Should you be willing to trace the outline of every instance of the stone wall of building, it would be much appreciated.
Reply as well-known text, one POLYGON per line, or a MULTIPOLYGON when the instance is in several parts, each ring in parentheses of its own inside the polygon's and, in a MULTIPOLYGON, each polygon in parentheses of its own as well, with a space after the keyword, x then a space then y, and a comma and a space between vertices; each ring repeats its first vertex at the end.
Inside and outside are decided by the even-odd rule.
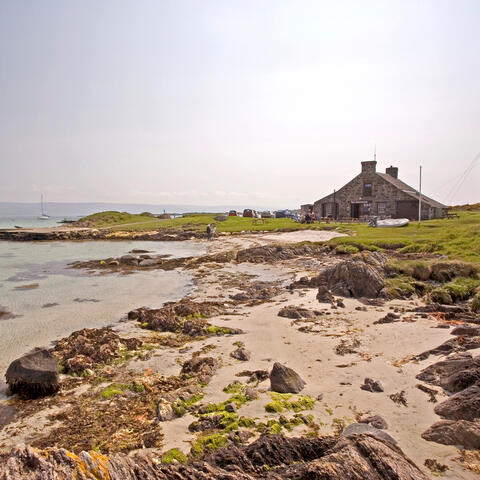
MULTIPOLYGON (((361 209, 360 216, 374 216, 397 217, 397 201, 416 201, 411 196, 376 174, 375 165, 376 162, 362 162, 362 172, 356 177, 335 193, 335 202, 337 205, 337 218, 340 219, 353 217, 351 203, 357 203, 361 204, 361 209), (366 183, 371 185, 371 192, 365 189, 366 183)), ((314 203, 314 211, 317 219, 328 215, 335 216, 333 207, 334 195, 333 193, 314 203)), ((435 214, 434 210, 428 205, 422 205, 422 219, 427 219, 432 218, 435 214)), ((393 171, 398 175, 398 169, 393 171)))

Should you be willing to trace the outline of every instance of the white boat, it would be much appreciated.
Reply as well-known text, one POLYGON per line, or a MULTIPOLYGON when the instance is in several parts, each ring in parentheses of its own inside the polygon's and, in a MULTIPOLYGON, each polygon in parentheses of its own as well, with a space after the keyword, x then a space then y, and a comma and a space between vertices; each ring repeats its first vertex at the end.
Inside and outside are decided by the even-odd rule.
POLYGON ((46 220, 50 219, 50 216, 45 213, 43 205, 43 193, 41 196, 41 215, 37 218, 41 220, 46 220))
POLYGON ((370 223, 370 225, 378 228, 397 227, 403 227, 408 225, 409 223, 409 219, 405 218, 393 219, 389 219, 379 220, 375 217, 370 223))

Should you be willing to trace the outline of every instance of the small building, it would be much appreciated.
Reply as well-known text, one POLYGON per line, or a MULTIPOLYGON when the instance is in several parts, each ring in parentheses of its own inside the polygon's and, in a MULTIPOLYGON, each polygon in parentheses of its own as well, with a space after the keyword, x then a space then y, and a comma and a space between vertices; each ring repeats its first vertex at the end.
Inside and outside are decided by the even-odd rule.
MULTIPOLYGON (((398 167, 389 166, 384 173, 376 172, 377 161, 365 161, 361 163, 362 168, 361 173, 337 191, 315 202, 313 208, 316 218, 357 219, 373 216, 388 218, 407 218, 411 220, 418 220, 419 192, 402 181, 398 177, 398 167)), ((422 194, 422 206, 421 219, 425 220, 445 217, 447 213, 447 207, 439 202, 427 197, 422 194)))

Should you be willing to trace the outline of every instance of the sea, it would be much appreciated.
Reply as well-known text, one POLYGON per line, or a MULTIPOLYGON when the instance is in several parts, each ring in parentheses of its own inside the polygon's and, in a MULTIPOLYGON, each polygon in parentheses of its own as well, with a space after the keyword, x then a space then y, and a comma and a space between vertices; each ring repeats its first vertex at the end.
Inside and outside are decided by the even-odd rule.
MULTIPOLYGON (((206 250, 206 244, 198 241, 171 242, 151 241, 66 241, 22 242, 0 241, 0 310, 10 312, 0 318, 0 383, 11 361, 36 347, 48 347, 55 341, 79 329, 107 326, 125 319, 128 311, 141 306, 161 307, 165 302, 179 300, 195 288, 188 272, 152 270, 127 274, 97 272, 93 274, 83 270, 69 268, 69 264, 77 260, 100 259, 125 255, 133 249, 143 249, 156 254, 170 255, 177 258, 204 254, 206 250)), ((41 221, 43 225, 48 226, 48 221, 41 221)))

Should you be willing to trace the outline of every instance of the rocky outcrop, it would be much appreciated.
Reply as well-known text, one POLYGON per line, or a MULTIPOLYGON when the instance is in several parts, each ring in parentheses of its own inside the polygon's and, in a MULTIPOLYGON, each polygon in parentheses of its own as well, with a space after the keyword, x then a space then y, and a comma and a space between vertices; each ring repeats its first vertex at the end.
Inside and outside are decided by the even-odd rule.
POLYGON ((460 352, 462 353, 452 354, 446 357, 445 359, 435 363, 422 370, 416 377, 418 379, 432 385, 439 386, 449 377, 454 374, 470 368, 474 363, 472 355, 466 352, 460 352))
POLYGON ((46 350, 39 350, 21 357, 13 361, 8 368, 5 377, 11 393, 17 393, 29 398, 35 398, 54 394, 60 389, 58 369, 58 359, 46 350))
POLYGON ((204 336, 215 334, 219 330, 225 333, 230 333, 234 334, 241 333, 240 329, 216 328, 207 322, 205 318, 225 312, 225 308, 224 304, 217 302, 195 302, 189 299, 183 299, 178 302, 170 302, 158 309, 141 308, 128 312, 128 318, 132 320, 136 320, 146 328, 157 331, 166 332, 180 333, 191 337, 204 336))
POLYGON ((292 369, 277 362, 273 366, 272 370, 270 374, 271 389, 276 392, 281 393, 298 393, 303 389, 306 384, 304 380, 292 369))
POLYGON ((362 423, 358 423, 350 424, 345 428, 341 434, 341 436, 345 437, 349 437, 357 435, 368 434, 373 436, 380 440, 391 443, 393 445, 397 444, 396 440, 387 433, 382 430, 377 428, 370 424, 362 423))
POLYGON ((365 417, 359 420, 359 423, 365 423, 370 425, 378 429, 388 429, 388 425, 385 419, 379 415, 374 415, 365 417))
POLYGON ((450 420, 445 420, 434 424, 421 435, 426 440, 446 445, 460 445, 468 449, 480 449, 480 423, 463 420, 454 421, 450 420))
POLYGON ((93 452, 82 452, 77 456, 65 450, 54 448, 43 451, 24 446, 16 447, 0 465, 0 478, 7 480, 56 480, 60 478, 74 478, 81 480, 96 478, 115 480, 247 480, 260 479, 281 480, 285 479, 306 480, 316 478, 326 480, 427 480, 425 474, 394 445, 369 434, 358 434, 353 436, 316 438, 287 438, 281 435, 264 435, 250 445, 240 446, 233 444, 221 449, 202 460, 193 461, 184 465, 178 463, 168 464, 161 463, 153 451, 145 450, 133 457, 122 454, 113 455, 109 457, 93 452))
POLYGON ((80 374, 87 369, 91 369, 100 364, 106 364, 117 358, 120 358, 120 349, 133 350, 139 349, 142 344, 141 340, 134 338, 122 338, 110 328, 106 327, 104 328, 84 329, 74 332, 69 336, 61 339, 51 351, 60 361, 67 372, 80 374))
POLYGON ((471 421, 480 418, 480 385, 473 385, 453 395, 446 400, 435 407, 435 413, 449 420, 467 420, 471 421))
POLYGON ((255 247, 239 251, 236 258, 237 262, 247 262, 256 263, 273 262, 281 260, 289 260, 297 257, 306 256, 315 256, 320 254, 325 251, 324 247, 311 245, 302 245, 298 246, 263 246, 255 247))
POLYGON ((256 304, 267 301, 281 293, 283 290, 277 283, 273 282, 257 282, 250 285, 241 292, 230 296, 230 298, 236 302, 243 303, 245 302, 249 304, 256 304))
POLYGON ((384 294, 383 290, 385 286, 384 279, 384 274, 381 261, 373 261, 373 253, 372 258, 368 255, 360 257, 353 257, 338 264, 326 273, 328 289, 334 294, 346 297, 362 297, 373 298, 378 297, 384 294))

